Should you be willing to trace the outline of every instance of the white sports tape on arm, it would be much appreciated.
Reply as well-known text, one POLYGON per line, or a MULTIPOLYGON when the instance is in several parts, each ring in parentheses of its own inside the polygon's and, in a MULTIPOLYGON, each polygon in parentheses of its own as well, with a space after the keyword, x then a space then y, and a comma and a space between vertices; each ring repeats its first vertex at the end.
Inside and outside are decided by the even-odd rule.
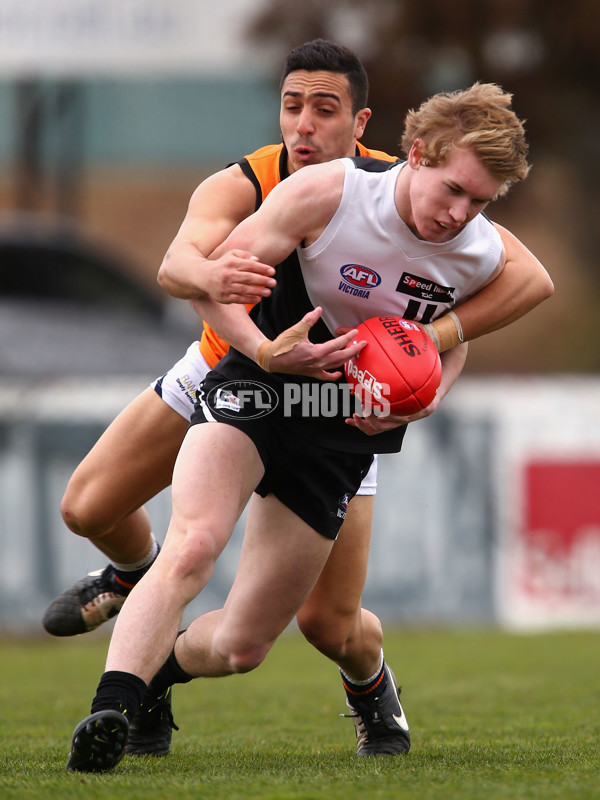
POLYGON ((306 339, 311 326, 308 322, 302 320, 278 335, 274 341, 269 340, 265 340, 259 345, 255 359, 258 364, 264 371, 269 372, 271 360, 275 357, 291 351, 296 344, 306 339))
POLYGON ((426 332, 433 342, 440 353, 450 349, 460 343, 464 342, 464 337, 461 323, 458 317, 454 311, 450 311, 432 323, 424 324, 419 325, 426 332))

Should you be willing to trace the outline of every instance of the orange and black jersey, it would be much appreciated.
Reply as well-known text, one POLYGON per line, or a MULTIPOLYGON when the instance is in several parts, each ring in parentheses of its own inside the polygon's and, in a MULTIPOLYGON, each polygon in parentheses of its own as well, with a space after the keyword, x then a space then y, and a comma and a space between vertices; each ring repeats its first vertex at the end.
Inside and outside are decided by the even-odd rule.
MULTIPOLYGON (((256 196, 255 212, 259 208, 266 197, 275 186, 289 175, 287 164, 288 157, 287 150, 283 144, 269 145, 261 148, 237 162, 246 176, 255 187, 256 196)), ((398 159, 382 151, 368 149, 358 141, 356 155, 369 157, 387 161, 394 162, 398 159)))

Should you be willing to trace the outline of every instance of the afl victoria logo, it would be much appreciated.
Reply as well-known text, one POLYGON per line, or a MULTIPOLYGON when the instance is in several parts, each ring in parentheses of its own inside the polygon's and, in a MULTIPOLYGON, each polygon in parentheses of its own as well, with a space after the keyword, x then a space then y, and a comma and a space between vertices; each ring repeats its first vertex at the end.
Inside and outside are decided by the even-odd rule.
POLYGON ((381 278, 378 273, 368 267, 356 264, 346 264, 340 270, 340 274, 345 281, 352 286, 360 288, 369 289, 376 287, 381 283, 381 278))
POLYGON ((254 381, 230 381, 218 385, 209 391, 206 399, 209 409, 217 416, 241 419, 255 419, 269 414, 278 406, 278 396, 272 388, 262 383, 254 381))

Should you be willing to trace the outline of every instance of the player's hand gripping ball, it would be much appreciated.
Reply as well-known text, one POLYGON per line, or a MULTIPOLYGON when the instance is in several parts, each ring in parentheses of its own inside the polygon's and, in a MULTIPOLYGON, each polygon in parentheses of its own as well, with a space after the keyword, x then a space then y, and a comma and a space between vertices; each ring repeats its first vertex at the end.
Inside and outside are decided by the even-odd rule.
POLYGON ((358 333, 353 341, 367 341, 366 347, 345 364, 346 379, 352 391, 360 400, 364 410, 379 414, 410 415, 420 411, 431 403, 440 384, 442 371, 439 353, 428 335, 415 323, 395 316, 380 316, 368 319, 357 326, 358 333))

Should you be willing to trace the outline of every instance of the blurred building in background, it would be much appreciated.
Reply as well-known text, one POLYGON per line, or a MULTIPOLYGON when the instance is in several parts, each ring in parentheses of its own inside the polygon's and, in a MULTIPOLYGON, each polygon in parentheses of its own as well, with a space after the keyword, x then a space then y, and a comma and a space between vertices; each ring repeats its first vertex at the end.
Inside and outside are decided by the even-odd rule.
POLYGON ((19 214, 27 213, 30 227, 38 217, 45 230, 54 226, 64 233, 68 225, 115 253, 146 291, 158 294, 155 279, 158 266, 185 213, 191 191, 206 175, 277 136, 277 95, 241 35, 251 7, 239 0, 212 7, 210 3, 186 0, 176 3, 136 0, 99 2, 95 0, 0 2, 0 227, 6 231, 19 214))
MULTIPOLYGON (((411 431, 403 455, 382 466, 368 599, 384 616, 419 622, 503 621, 515 625, 600 623, 600 447, 598 377, 600 366, 600 272, 597 268, 600 146, 600 5, 593 0, 572 0, 567 15, 559 0, 372 0, 226 0, 0 0, 0 625, 34 624, 50 597, 88 570, 103 565, 91 547, 65 530, 58 506, 70 472, 116 413, 152 379, 166 370, 198 334, 199 322, 183 303, 167 298, 156 288, 156 271, 183 218, 191 192, 205 176, 278 137, 278 80, 284 57, 292 47, 317 36, 335 39, 357 50, 370 75, 372 116, 364 143, 395 153, 404 113, 433 92, 461 88, 476 80, 495 81, 514 94, 515 109, 526 120, 533 167, 530 177, 490 209, 491 216, 514 231, 544 263, 557 285, 554 298, 509 328, 472 343, 465 375, 438 413, 411 431), (25 598, 21 590, 29 584, 37 588, 25 598)), ((201 602, 221 603, 236 567, 235 541, 201 602)), ((170 499, 166 492, 152 506, 157 534, 167 529, 170 499)))

